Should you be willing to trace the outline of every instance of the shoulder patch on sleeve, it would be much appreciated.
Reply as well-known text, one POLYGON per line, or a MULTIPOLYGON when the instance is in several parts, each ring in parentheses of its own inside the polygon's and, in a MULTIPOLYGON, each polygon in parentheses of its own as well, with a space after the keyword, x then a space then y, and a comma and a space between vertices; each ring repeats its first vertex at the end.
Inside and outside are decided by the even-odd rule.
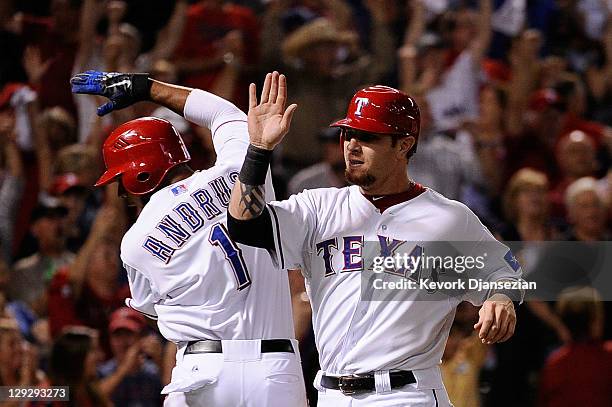
POLYGON ((516 272, 521 268, 520 264, 517 259, 514 255, 511 250, 508 250, 504 257, 505 262, 516 272))

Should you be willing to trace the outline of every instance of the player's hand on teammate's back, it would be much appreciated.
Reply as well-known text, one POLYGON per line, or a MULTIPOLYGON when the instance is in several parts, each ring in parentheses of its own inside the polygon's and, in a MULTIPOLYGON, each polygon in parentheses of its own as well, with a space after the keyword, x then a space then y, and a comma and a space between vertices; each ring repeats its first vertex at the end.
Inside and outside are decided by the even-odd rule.
POLYGON ((288 132, 293 115, 297 107, 297 104, 292 104, 286 108, 287 92, 286 77, 276 72, 266 74, 266 76, 259 103, 257 102, 256 87, 253 83, 249 88, 249 101, 248 124, 249 136, 251 144, 264 149, 271 150, 282 141, 283 138, 288 132))
POLYGON ((479 337, 483 343, 490 344, 507 341, 514 333, 516 322, 516 315, 513 303, 506 295, 500 294, 495 294, 485 301, 479 312, 479 321, 474 325, 474 329, 479 330, 479 337))
POLYGON ((140 101, 147 100, 149 96, 150 84, 148 73, 126 73, 106 72, 90 70, 83 73, 79 73, 70 79, 72 93, 82 94, 99 95, 111 100, 97 108, 97 115, 102 116, 114 110, 122 109, 140 101))

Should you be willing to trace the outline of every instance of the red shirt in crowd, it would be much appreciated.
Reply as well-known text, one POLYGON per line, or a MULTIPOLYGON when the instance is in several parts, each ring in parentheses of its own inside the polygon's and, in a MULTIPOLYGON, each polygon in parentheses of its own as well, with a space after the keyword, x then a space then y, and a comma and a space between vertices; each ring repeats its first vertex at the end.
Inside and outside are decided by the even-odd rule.
MULTIPOLYGON (((197 3, 190 6, 188 11, 187 20, 183 36, 175 55, 179 59, 209 58, 220 53, 221 41, 230 31, 236 30, 241 32, 244 43, 244 63, 249 65, 257 62, 259 43, 259 28, 257 20, 252 10, 246 7, 231 4, 227 4, 220 8, 214 8, 202 3, 197 3)), ((187 74, 182 81, 186 85, 206 90, 210 90, 221 71, 221 66, 204 72, 198 72, 187 74)), ((232 101, 243 107, 246 107, 246 98, 244 90, 246 85, 239 83, 236 87, 237 90, 232 101)))
POLYGON ((108 334, 109 315, 118 308, 124 306, 124 300, 130 296, 129 287, 125 284, 113 292, 113 296, 109 298, 102 297, 85 281, 79 297, 75 297, 75 293, 68 277, 68 270, 64 268, 55 274, 48 289, 48 301, 49 323, 52 338, 56 338, 61 332, 64 327, 75 325, 83 325, 98 330, 102 348, 107 356, 111 355, 108 334))
MULTIPOLYGON (((522 168, 527 167, 535 169, 545 173, 554 186, 558 187, 559 177, 559 171, 554 152, 554 146, 547 145, 536 135, 527 130, 525 133, 517 137, 506 137, 504 141, 508 160, 507 177, 508 179, 517 171, 522 168)), ((563 135, 575 130, 581 130, 593 140, 597 148, 602 147, 605 130, 605 127, 601 124, 583 119, 568 111, 562 118, 562 124, 560 132, 556 137, 555 146, 563 135)), ((563 194, 566 186, 560 185, 559 189, 563 194)))
POLYGON ((504 146, 506 150, 507 180, 517 171, 523 168, 528 167, 543 172, 548 176, 549 180, 556 180, 558 172, 556 161, 552 148, 531 132, 528 131, 519 137, 506 137, 504 140, 504 146))
POLYGON ((612 407, 612 343, 591 342, 568 344, 555 351, 549 358, 544 367, 541 374, 537 407, 574 407, 578 406, 599 407, 612 407))
POLYGON ((24 16, 22 31, 25 44, 39 47, 43 61, 50 61, 49 66, 44 73, 36 89, 40 107, 44 109, 48 107, 60 106, 76 117, 76 109, 71 91, 68 85, 71 76, 78 47, 76 41, 66 39, 56 31, 52 19, 28 16, 24 16))

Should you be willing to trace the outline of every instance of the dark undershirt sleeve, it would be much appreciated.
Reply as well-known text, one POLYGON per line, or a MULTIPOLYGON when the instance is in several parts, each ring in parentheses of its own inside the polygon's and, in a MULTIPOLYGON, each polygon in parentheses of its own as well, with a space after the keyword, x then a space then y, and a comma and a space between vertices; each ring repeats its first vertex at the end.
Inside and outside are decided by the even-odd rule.
POLYGON ((274 248, 273 229, 269 209, 266 207, 260 216, 249 220, 239 220, 234 218, 227 211, 227 224, 230 237, 236 242, 255 247, 273 250, 274 248))

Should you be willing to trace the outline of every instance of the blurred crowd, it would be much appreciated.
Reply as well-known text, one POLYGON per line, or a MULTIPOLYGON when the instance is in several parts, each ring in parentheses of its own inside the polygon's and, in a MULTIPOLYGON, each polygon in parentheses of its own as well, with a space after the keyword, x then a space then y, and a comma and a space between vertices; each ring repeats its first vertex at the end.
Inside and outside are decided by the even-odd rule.
MULTIPOLYGON (((100 118, 94 111, 104 100, 71 94, 68 82, 72 75, 88 69, 127 72, 149 72, 154 79, 210 90, 246 109, 248 82, 261 83, 264 73, 275 69, 287 75, 290 102, 299 104, 290 132, 272 160, 278 199, 308 188, 344 186, 344 162, 337 132, 326 125, 343 115, 354 90, 371 83, 399 87, 417 100, 422 113, 418 153, 409 161, 409 175, 415 180, 469 206, 498 238, 510 241, 609 241, 612 211, 612 2, 608 0, 181 0, 1 0, 0 5, 0 349, 0 386, 71 386, 71 406, 160 406, 160 388, 169 381, 175 351, 140 314, 122 305, 130 293, 118 254, 121 237, 133 218, 113 191, 92 188, 102 169, 101 143, 116 125, 146 114, 169 119, 188 142, 195 170, 209 167, 215 159, 209 134, 166 109, 145 102, 100 118)), ((517 332, 511 341, 487 348, 472 334, 477 310, 466 304, 460 305, 443 360, 443 378, 455 406, 612 406, 612 329, 610 306, 593 289, 568 289, 554 303, 532 300, 519 307, 517 332)), ((309 305, 299 272, 290 272, 296 331, 299 340, 311 405, 316 405, 316 393, 310 384, 318 367, 310 323, 309 305)))

